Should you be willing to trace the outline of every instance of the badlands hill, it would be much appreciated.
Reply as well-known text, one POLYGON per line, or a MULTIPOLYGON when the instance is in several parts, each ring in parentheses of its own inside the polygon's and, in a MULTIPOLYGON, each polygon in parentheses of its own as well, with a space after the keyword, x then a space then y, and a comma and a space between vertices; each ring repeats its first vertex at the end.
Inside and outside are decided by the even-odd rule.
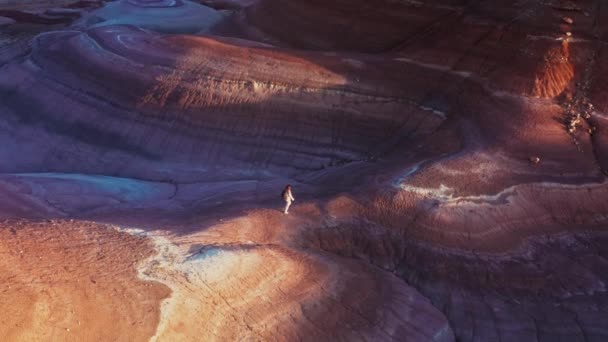
POLYGON ((247 0, 121 0, 68 2, 32 1, 22 5, 0 1, 0 268, 0 300, 10 308, 0 313, 0 335, 12 340, 135 340, 184 341, 200 340, 605 341, 608 337, 608 98, 608 7, 601 0, 539 1, 247 0), (282 214, 279 194, 286 183, 293 184, 296 201, 289 215, 282 214))

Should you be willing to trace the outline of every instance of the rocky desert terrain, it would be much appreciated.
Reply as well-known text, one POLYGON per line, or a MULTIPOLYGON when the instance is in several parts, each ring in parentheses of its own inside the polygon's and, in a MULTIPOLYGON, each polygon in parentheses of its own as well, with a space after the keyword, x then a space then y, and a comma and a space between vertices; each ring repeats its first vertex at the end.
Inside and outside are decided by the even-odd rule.
POLYGON ((607 341, 608 331, 608 5, 601 0, 431 0, 220 0, 0 1, 0 304, 0 341, 607 341), (296 199, 288 216, 283 214, 280 193, 290 183, 296 199))

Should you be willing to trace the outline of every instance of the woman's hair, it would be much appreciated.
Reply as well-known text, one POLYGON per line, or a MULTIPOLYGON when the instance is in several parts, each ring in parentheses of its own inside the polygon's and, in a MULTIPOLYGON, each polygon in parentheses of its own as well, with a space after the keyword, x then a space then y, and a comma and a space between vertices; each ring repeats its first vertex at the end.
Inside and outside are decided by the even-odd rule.
POLYGON ((291 190, 291 185, 289 184, 287 184, 284 190, 284 191, 291 190))

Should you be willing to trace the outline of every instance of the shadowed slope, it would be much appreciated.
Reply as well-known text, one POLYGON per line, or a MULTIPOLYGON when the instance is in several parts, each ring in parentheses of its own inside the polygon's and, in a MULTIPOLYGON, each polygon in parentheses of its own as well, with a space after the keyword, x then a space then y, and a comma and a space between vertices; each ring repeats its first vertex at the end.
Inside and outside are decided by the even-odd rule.
MULTIPOLYGON (((83 143, 86 149, 108 151, 107 158, 122 158, 129 154, 144 157, 143 162, 175 162, 213 174, 212 168, 230 168, 227 174, 248 174, 254 165, 257 173, 265 169, 289 174, 299 170, 313 170, 357 160, 364 160, 382 153, 399 140, 427 134, 443 120, 442 116, 417 108, 394 83, 381 84, 375 72, 394 69, 399 65, 381 65, 374 61, 367 67, 351 66, 340 57, 291 53, 260 47, 239 46, 209 38, 181 37, 162 37, 130 27, 117 26, 92 30, 85 33, 61 32, 40 36, 30 58, 23 63, 6 67, 3 72, 13 81, 2 83, 2 107, 12 131, 44 129, 41 133, 59 136, 61 140, 83 143), (328 68, 334 67, 360 81, 355 83, 328 68), (51 96, 62 108, 44 104, 51 96)), ((46 168, 90 171, 92 167, 108 174, 120 173, 118 162, 83 164, 77 154, 58 156, 47 150, 46 168)), ((31 160, 1 165, 4 172, 39 168, 33 155, 31 160)), ((144 178, 153 176, 157 170, 144 170, 144 178)), ((15 149, 8 153, 17 153, 22 146, 14 145, 15 149)), ((2 161, 12 160, 7 154, 2 161)))

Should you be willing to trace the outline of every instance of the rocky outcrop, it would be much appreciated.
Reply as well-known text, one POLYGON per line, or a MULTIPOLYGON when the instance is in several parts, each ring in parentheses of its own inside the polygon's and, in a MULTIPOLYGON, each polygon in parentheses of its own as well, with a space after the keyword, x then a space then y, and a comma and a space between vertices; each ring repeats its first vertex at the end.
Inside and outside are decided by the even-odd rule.
POLYGON ((603 258, 606 251, 606 235, 585 233, 572 235, 546 236, 527 240, 519 246, 502 253, 488 253, 472 248, 438 248, 437 244, 426 243, 422 244, 413 243, 398 232, 359 222, 360 223, 306 230, 304 237, 305 243, 315 249, 367 261, 394 273, 416 287, 439 308, 448 318, 456 336, 466 341, 505 340, 549 340, 563 338, 571 340, 602 340, 607 332, 601 323, 605 320, 607 296, 605 286, 606 265, 603 258))

